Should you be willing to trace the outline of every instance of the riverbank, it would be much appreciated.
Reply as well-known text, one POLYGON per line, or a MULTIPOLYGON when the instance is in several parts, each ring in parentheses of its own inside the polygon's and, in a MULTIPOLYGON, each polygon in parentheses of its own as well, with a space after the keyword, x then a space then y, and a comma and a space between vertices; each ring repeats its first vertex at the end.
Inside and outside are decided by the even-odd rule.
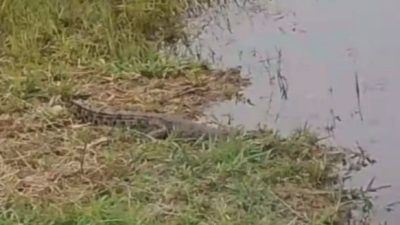
POLYGON ((255 138, 238 137, 232 140, 216 142, 192 143, 181 140, 152 140, 128 131, 80 125, 61 104, 60 97, 77 93, 90 94, 92 100, 116 107, 133 109, 145 112, 174 113, 195 120, 202 116, 202 109, 213 102, 240 97, 240 91, 250 83, 237 72, 210 71, 206 62, 179 58, 159 50, 186 36, 183 15, 207 6, 196 2, 175 0, 164 3, 160 1, 111 2, 107 1, 25 1, 4 1, 0 9, 0 37, 2 54, 0 60, 0 100, 1 184, 2 188, 0 222, 6 224, 258 224, 338 224, 358 199, 349 199, 346 191, 339 186, 341 164, 348 156, 345 152, 320 144, 318 138, 305 130, 284 138, 272 131, 265 131, 255 138))

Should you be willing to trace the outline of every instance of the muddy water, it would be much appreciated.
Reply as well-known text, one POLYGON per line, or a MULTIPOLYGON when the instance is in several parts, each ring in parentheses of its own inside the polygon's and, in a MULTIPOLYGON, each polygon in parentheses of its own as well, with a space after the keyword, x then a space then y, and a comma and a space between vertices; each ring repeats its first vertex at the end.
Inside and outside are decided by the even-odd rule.
POLYGON ((281 0, 258 3, 248 1, 213 9, 194 23, 201 24, 209 23, 191 49, 202 58, 213 60, 216 66, 231 66, 242 65, 244 74, 252 77, 253 85, 244 92, 254 105, 229 103, 220 104, 211 110, 214 115, 221 116, 228 113, 232 115, 235 123, 244 125, 250 128, 262 123, 286 133, 305 124, 323 133, 331 131, 333 143, 348 147, 355 147, 357 143, 379 162, 357 174, 351 182, 352 186, 364 186, 376 175, 375 185, 393 185, 390 189, 381 190, 375 204, 377 212, 377 221, 395 225, 400 218, 400 208, 394 208, 394 212, 388 213, 384 210, 385 205, 400 200, 400 172, 395 172, 400 169, 400 90, 400 32, 398 28, 400 20, 400 0, 281 0))

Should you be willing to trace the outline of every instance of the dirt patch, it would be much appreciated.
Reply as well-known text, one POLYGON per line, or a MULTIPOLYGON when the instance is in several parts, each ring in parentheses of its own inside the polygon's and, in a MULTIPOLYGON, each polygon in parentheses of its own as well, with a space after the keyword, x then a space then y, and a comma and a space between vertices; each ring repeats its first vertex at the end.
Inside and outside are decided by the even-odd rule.
POLYGON ((184 117, 194 119, 198 116, 203 116, 202 112, 206 107, 215 102, 235 99, 240 100, 244 99, 241 93, 242 89, 250 84, 250 79, 242 77, 240 68, 231 68, 226 70, 206 70, 198 71, 182 76, 178 76, 161 79, 154 79, 132 74, 130 79, 121 79, 110 76, 102 76, 97 79, 80 86, 79 92, 91 95, 90 101, 94 104, 105 105, 118 109, 131 110, 145 112, 150 112, 174 114, 178 114, 184 117))

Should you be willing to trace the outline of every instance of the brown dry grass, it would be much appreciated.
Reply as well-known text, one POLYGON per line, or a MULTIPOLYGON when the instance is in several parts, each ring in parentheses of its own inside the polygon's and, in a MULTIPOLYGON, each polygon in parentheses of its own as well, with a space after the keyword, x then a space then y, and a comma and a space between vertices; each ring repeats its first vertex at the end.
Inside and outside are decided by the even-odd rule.
POLYGON ((243 100, 241 93, 242 89, 248 86, 251 82, 241 72, 240 68, 232 68, 225 70, 211 70, 205 69, 194 71, 185 71, 187 73, 177 76, 158 79, 144 77, 138 74, 131 74, 128 79, 122 79, 107 75, 97 76, 96 80, 80 80, 79 93, 91 96, 90 100, 105 105, 111 106, 116 108, 133 110, 145 112, 150 112, 180 114, 184 117, 193 118, 201 115, 205 108, 211 104, 219 101, 234 100, 243 100))

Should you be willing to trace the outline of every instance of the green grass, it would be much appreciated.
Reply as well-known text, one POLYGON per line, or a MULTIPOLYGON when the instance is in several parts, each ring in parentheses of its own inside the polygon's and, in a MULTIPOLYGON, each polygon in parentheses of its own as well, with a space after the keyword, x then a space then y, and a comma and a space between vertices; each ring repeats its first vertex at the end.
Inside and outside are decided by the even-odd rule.
POLYGON ((96 74, 109 73, 118 76, 124 72, 131 73, 138 73, 150 77, 165 77, 201 67, 204 64, 188 59, 178 59, 172 55, 159 53, 160 47, 173 43, 185 35, 182 14, 189 8, 194 8, 195 4, 190 1, 178 0, 162 1, 132 0, 124 1, 92 0, 83 2, 78 0, 65 1, 59 0, 50 1, 46 0, 31 1, 25 0, 12 1, 4 0, 0 5, 0 62, 0 78, 2 102, 12 102, 16 99, 29 99, 33 97, 46 97, 66 92, 79 82, 75 79, 71 80, 71 76, 82 73, 90 73, 92 79, 96 79, 96 74))
POLYGON ((162 60, 159 55, 158 48, 162 41, 172 41, 182 35, 182 24, 179 19, 187 6, 186 1, 177 0, 165 1, 147 1, 143 0, 135 1, 110 1, 102 0, 81 2, 77 0, 72 0, 67 2, 59 0, 51 1, 46 0, 30 1, 6 1, 2 1, 0 19, 2 24, 1 31, 2 52, 18 66, 29 63, 35 67, 41 64, 45 69, 48 64, 64 64, 77 66, 94 65, 101 62, 112 63, 119 65, 138 63, 152 63, 162 60))
POLYGON ((163 106, 179 112, 178 105, 184 102, 191 108, 218 98, 206 98, 207 94, 223 89, 233 95, 237 91, 226 83, 241 83, 233 78, 219 81, 198 74, 208 70, 205 63, 176 57, 160 50, 186 36, 183 15, 190 10, 197 10, 212 3, 207 1, 161 0, 11 0, 1 0, 0 5, 0 191, 0 224, 52 224, 56 225, 125 224, 305 224, 341 224, 343 213, 355 202, 335 184, 340 179, 338 170, 344 154, 331 154, 330 148, 318 143, 315 136, 305 133, 297 133, 286 138, 269 131, 251 139, 242 137, 216 142, 190 143, 171 139, 159 141, 150 140, 125 131, 102 128, 71 126, 72 115, 65 111, 56 97, 84 90, 99 95, 107 91, 121 105, 153 103, 159 108, 163 106), (171 98, 154 101, 160 93, 171 98))
MULTIPOLYGON (((313 136, 304 133, 285 138, 268 131, 255 138, 240 137, 227 141, 199 143, 195 144, 188 142, 174 140, 156 141, 140 139, 128 132, 113 131, 110 142, 92 146, 82 151, 85 142, 94 142, 99 137, 107 136, 109 129, 78 128, 59 131, 48 131, 24 141, 23 145, 12 140, 6 141, 3 154, 11 158, 15 154, 14 149, 19 146, 21 157, 29 153, 30 157, 29 162, 37 165, 33 173, 39 176, 35 179, 22 178, 19 182, 24 182, 26 188, 18 191, 10 190, 14 183, 1 183, 7 187, 5 195, 12 199, 2 199, 1 206, 0 223, 9 224, 272 224, 287 224, 291 221, 295 224, 336 224, 347 207, 340 197, 340 191, 334 187, 338 177, 337 161, 344 155, 333 155, 325 146, 316 144, 313 136), (54 177, 59 177, 59 181, 53 181, 54 177), (28 187, 37 187, 33 191, 28 187), (46 137, 53 137, 51 142, 46 137), (47 176, 42 171, 50 172, 47 176), (85 163, 80 164, 82 157, 85 163)), ((7 166, 21 169, 16 160, 14 165, 7 166)), ((14 176, 3 171, 4 175, 14 176)))

